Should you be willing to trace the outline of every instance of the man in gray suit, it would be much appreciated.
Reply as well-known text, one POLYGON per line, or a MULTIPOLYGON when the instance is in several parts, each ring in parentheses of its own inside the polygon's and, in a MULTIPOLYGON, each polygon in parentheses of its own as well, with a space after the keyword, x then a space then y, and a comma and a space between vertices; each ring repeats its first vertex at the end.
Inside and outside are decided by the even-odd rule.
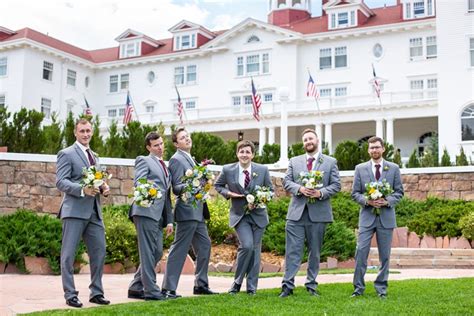
POLYGON ((237 144, 237 156, 239 161, 236 163, 225 165, 215 185, 216 190, 226 198, 232 198, 232 205, 230 211, 230 227, 235 227, 240 242, 237 255, 237 265, 233 284, 228 293, 235 294, 239 292, 245 275, 247 275, 247 293, 255 296, 257 287, 260 268, 261 242, 265 228, 269 222, 266 208, 254 208, 246 213, 245 208, 248 204, 245 196, 255 190, 255 186, 264 186, 273 189, 268 168, 265 166, 251 162, 254 156, 255 147, 252 142, 243 140, 237 144))
POLYGON ((332 209, 330 202, 330 198, 339 191, 341 187, 337 162, 334 158, 323 154, 318 151, 318 137, 315 131, 311 129, 305 129, 302 134, 303 145, 306 153, 291 159, 283 182, 285 190, 292 194, 287 216, 286 231, 285 270, 280 297, 287 297, 292 294, 295 286, 294 279, 300 267, 306 238, 308 246, 308 263, 307 276, 305 284, 308 293, 313 296, 318 296, 316 278, 319 271, 320 256, 326 225, 333 221, 332 209), (318 189, 310 189, 305 187, 299 178, 301 172, 306 172, 311 170, 318 170, 323 172, 322 188, 318 189), (310 202, 310 198, 315 200, 314 204, 310 202))
POLYGON ((355 170, 352 194, 353 199, 361 205, 359 220, 359 232, 356 253, 356 266, 353 279, 354 291, 351 297, 357 297, 363 294, 365 287, 364 277, 367 267, 367 260, 370 249, 370 243, 373 235, 376 234, 377 244, 381 268, 374 283, 375 289, 380 298, 386 298, 387 292, 391 246, 393 230, 396 226, 395 211, 394 207, 400 200, 404 194, 399 167, 395 164, 387 161, 383 159, 383 154, 385 150, 383 140, 379 137, 371 137, 368 141, 368 152, 371 158, 370 161, 358 165, 355 170), (388 196, 375 200, 368 200, 364 195, 366 190, 365 186, 367 183, 386 180, 390 185, 394 192, 388 196))
POLYGON ((174 216, 176 223, 175 239, 170 249, 162 287, 164 295, 168 298, 175 298, 180 297, 176 292, 183 266, 191 245, 196 255, 195 283, 193 293, 196 295, 217 294, 209 289, 208 280, 208 269, 211 247, 211 243, 203 214, 204 203, 198 200, 195 208, 192 203, 184 201, 181 196, 184 191, 185 184, 182 183, 182 178, 188 168, 192 170, 196 163, 190 154, 192 146, 192 141, 187 131, 183 128, 178 128, 172 135, 172 140, 177 149, 176 153, 172 157, 169 161, 169 169, 171 173, 172 186, 173 192, 176 196, 176 202, 174 216))
POLYGON ((82 237, 86 245, 89 256, 91 273, 90 296, 89 302, 105 305, 111 303, 104 298, 104 293, 102 283, 102 277, 106 251, 105 246, 105 233, 100 202, 100 194, 107 196, 110 191, 106 182, 99 188, 81 186, 80 182, 83 177, 83 168, 93 165, 100 168, 98 156, 90 150, 89 145, 92 135, 92 127, 90 122, 83 118, 76 122, 74 133, 77 141, 71 146, 60 151, 57 156, 56 186, 64 195, 58 216, 62 221, 61 273, 66 304, 73 307, 82 307, 82 303, 77 296, 79 292, 75 289, 73 274, 74 270, 73 266, 77 247, 82 237))
POLYGON ((133 221, 137 231, 140 265, 128 289, 128 297, 149 300, 162 300, 166 298, 161 292, 160 288, 156 283, 156 277, 155 266, 161 260, 163 253, 163 235, 162 230, 165 225, 167 237, 173 232, 173 224, 170 194, 171 178, 168 169, 162 159, 164 151, 164 145, 163 138, 156 132, 151 132, 146 135, 145 141, 146 149, 151 153, 147 156, 140 156, 136 158, 135 165, 135 185, 139 185, 138 180, 143 178, 154 183, 154 187, 162 194, 162 199, 156 199, 150 207, 143 207, 134 203, 130 209, 129 216, 133 221))

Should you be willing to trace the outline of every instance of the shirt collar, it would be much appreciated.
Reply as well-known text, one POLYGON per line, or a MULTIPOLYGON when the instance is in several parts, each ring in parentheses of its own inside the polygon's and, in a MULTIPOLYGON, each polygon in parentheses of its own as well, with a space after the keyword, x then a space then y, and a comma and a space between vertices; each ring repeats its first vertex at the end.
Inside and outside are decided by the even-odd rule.
POLYGON ((318 152, 317 152, 313 155, 308 154, 310 153, 306 153, 306 159, 308 162, 309 158, 314 158, 314 162, 315 160, 316 162, 319 157, 320 153, 318 152))
POLYGON ((79 142, 77 140, 75 143, 78 145, 81 150, 85 152, 87 149, 91 149, 88 147, 86 147, 79 142))
MULTIPOLYGON (((372 159, 371 160, 371 164, 374 169, 375 167, 375 166, 377 163, 372 159)), ((384 161, 383 157, 380 162, 378 164, 380 164, 382 167, 384 163, 384 161)))
POLYGON ((243 173, 244 170, 246 170, 250 173, 248 174, 251 174, 251 163, 247 169, 245 169, 239 164, 241 163, 238 163, 239 169, 239 174, 243 173))

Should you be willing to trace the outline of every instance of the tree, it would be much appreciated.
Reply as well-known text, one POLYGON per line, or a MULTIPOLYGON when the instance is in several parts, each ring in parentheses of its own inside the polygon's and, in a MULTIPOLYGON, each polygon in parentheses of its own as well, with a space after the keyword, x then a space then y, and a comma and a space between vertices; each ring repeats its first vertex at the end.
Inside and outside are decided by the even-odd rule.
POLYGON ((6 107, 0 107, 0 146, 9 146, 9 144, 11 137, 11 132, 9 128, 8 121, 11 115, 10 111, 9 113, 6 107))
POLYGON ((395 151, 393 158, 393 162, 399 166, 401 169, 403 166, 403 164, 401 158, 401 153, 400 149, 397 148, 395 151))
POLYGON ((65 147, 71 146, 76 140, 74 133, 75 125, 74 115, 73 115, 72 111, 70 111, 65 122, 64 127, 63 134, 63 138, 65 142, 65 147))
POLYGON ((421 156, 420 163, 421 167, 434 167, 435 165, 435 158, 430 149, 426 148, 424 152, 422 158, 421 156))
POLYGON ((420 164, 417 151, 415 148, 409 158, 407 165, 408 168, 419 168, 420 166, 420 164))
MULTIPOLYGON (((165 147, 164 160, 169 161, 169 160, 176 151, 176 148, 172 141, 171 137, 164 137, 165 147)), ((176 129, 176 125, 174 124, 173 124, 170 126, 171 134, 172 135, 176 129)))
POLYGON ((353 141, 348 140, 342 142, 338 144, 334 152, 334 158, 336 158, 338 166, 340 170, 354 170, 356 165, 360 163, 360 151, 359 147, 357 143, 353 141))
POLYGON ((22 108, 19 112, 14 113, 12 122, 9 123, 9 129, 12 137, 9 146, 9 150, 13 152, 24 153, 41 153, 44 142, 44 137, 41 126, 44 116, 44 114, 35 110, 27 110, 26 108, 22 108))
POLYGON ((278 161, 280 157, 280 145, 278 144, 265 144, 262 149, 262 153, 261 155, 257 155, 254 160, 259 163, 265 164, 269 164, 274 163, 278 161))
POLYGON ((193 144, 191 151, 191 153, 195 158, 199 162, 205 159, 212 159, 219 165, 223 164, 226 160, 226 144, 222 138, 213 134, 205 132, 193 132, 191 136, 193 144))
POLYGON ((105 153, 103 137, 100 134, 100 122, 98 114, 94 119, 92 116, 88 115, 84 115, 84 118, 88 119, 91 122, 93 130, 93 134, 90 142, 90 146, 93 150, 101 155, 105 153))
POLYGON ((430 139, 429 149, 433 158, 433 166, 437 167, 438 165, 439 167, 439 137, 437 132, 432 132, 432 136, 430 139))
POLYGON ((104 149, 104 155, 108 157, 120 158, 121 157, 123 152, 123 148, 122 139, 118 132, 117 125, 117 123, 114 119, 108 129, 109 133, 109 137, 106 139, 104 149))
POLYGON ((452 164, 450 160, 450 156, 449 153, 446 148, 444 148, 443 153, 441 160, 441 166, 452 166, 452 164))
POLYGON ((61 124, 57 121, 57 117, 56 113, 52 113, 52 121, 51 125, 43 127, 44 141, 42 153, 47 154, 54 154, 58 153, 61 149, 63 144, 63 135, 61 131, 61 124))
POLYGON ((305 154, 305 150, 302 142, 298 142, 290 146, 289 150, 288 151, 288 157, 290 158, 304 154, 305 154))
POLYGON ((144 130, 139 121, 130 121, 124 128, 122 134, 123 143, 123 147, 122 158, 135 158, 140 155, 144 155, 148 154, 144 144, 144 140, 145 136, 144 130))
POLYGON ((456 156, 456 166, 465 166, 469 165, 469 163, 465 154, 462 145, 460 148, 460 155, 456 156))

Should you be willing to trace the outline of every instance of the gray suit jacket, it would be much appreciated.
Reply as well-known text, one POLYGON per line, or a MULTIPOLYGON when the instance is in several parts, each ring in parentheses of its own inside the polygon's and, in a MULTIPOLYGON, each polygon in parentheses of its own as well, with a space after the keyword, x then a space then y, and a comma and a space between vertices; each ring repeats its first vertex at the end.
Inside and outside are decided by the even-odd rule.
MULTIPOLYGON (((260 164, 252 163, 251 168, 252 173, 251 180, 247 189, 244 189, 239 182, 239 162, 223 166, 222 171, 215 184, 215 189, 228 200, 228 193, 229 191, 242 194, 247 194, 255 189, 255 186, 264 186, 269 187, 273 192, 273 187, 270 178, 269 169, 265 166, 260 164)), ((240 221, 245 214, 245 206, 248 204, 245 197, 240 198, 232 198, 232 203, 230 213, 229 223, 231 227, 235 227, 240 221)), ((251 211, 250 214, 256 225, 262 228, 269 224, 269 220, 266 208, 256 208, 251 211)))
POLYGON ((141 216, 148 217, 158 222, 164 216, 163 226, 173 222, 170 194, 171 180, 170 174, 168 170, 168 175, 166 175, 161 164, 160 163, 158 158, 152 155, 147 156, 137 156, 135 163, 135 178, 134 176, 135 185, 137 185, 140 178, 144 178, 155 183, 155 185, 162 194, 162 198, 157 200, 148 208, 142 207, 133 203, 130 209, 129 216, 131 217, 136 215, 141 216))
MULTIPOLYGON (((72 218, 89 219, 94 211, 94 203, 98 211, 98 215, 102 220, 102 212, 100 204, 100 195, 98 194, 94 197, 85 195, 81 196, 82 189, 80 182, 83 176, 82 171, 83 167, 89 167, 89 163, 81 150, 77 144, 74 144, 60 151, 57 156, 56 187, 64 194, 58 217, 63 218, 72 218)), ((97 154, 92 152, 95 157, 96 167, 100 168, 99 160, 97 154)))
POLYGON ((174 215, 175 221, 188 221, 192 220, 197 221, 203 221, 203 204, 201 201, 197 201, 197 207, 193 207, 192 203, 187 203, 181 199, 181 195, 185 186, 182 182, 181 178, 184 176, 187 169, 192 169, 195 165, 192 159, 182 151, 178 149, 174 155, 170 158, 168 166, 171 173, 172 187, 173 192, 176 196, 176 201, 174 215))
POLYGON ((333 222, 332 208, 330 202, 330 198, 335 194, 340 191, 341 187, 339 173, 336 159, 326 155, 321 154, 312 170, 317 170, 324 171, 323 186, 320 190, 324 196, 320 199, 315 201, 315 203, 309 203, 307 197, 299 193, 299 190, 302 185, 299 179, 300 172, 307 171, 306 153, 299 156, 291 158, 289 164, 286 175, 283 182, 285 190, 292 194, 287 216, 287 220, 292 220, 296 221, 300 219, 306 206, 308 207, 308 211, 309 217, 312 222, 333 222))
MULTIPOLYGON (((399 167, 395 164, 384 160, 383 163, 380 181, 384 179, 390 184, 394 191, 390 196, 386 197, 389 206, 381 208, 381 212, 380 216, 382 225, 386 228, 395 228, 396 224, 395 211, 394 207, 400 200, 403 197, 404 193, 399 167)), ((372 212, 373 208, 372 206, 366 204, 366 199, 364 196, 366 183, 375 182, 375 178, 372 170, 371 163, 370 161, 356 165, 352 193, 352 198, 361 205, 361 208, 359 218, 359 227, 370 227, 373 223, 376 217, 376 215, 372 212)))

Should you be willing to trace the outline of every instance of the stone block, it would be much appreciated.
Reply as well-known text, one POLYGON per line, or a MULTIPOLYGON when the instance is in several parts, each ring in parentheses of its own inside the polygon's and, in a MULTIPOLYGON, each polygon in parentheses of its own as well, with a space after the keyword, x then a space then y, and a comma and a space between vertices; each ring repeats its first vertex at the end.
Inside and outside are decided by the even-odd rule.
POLYGON ((471 192, 461 192, 461 199, 463 200, 470 201, 474 201, 474 191, 469 191, 471 192))
POLYGON ((433 236, 424 235, 420 243, 420 248, 436 248, 436 242, 433 236))
POLYGON ((115 174, 113 174, 113 177, 123 180, 127 180, 133 176, 133 173, 132 176, 129 176, 128 169, 126 166, 118 166, 117 165, 115 174))
POLYGON ((467 191, 471 190, 471 181, 467 180, 465 181, 453 181, 452 184, 452 190, 459 191, 467 191))
POLYGON ((155 272, 158 273, 164 274, 166 270, 166 261, 167 260, 163 259, 157 263, 155 267, 155 272))
POLYGON ((46 163, 46 171, 47 173, 51 173, 56 174, 57 169, 56 167, 56 163, 46 163))
POLYGON ((4 197, 0 197, 0 209, 5 210, 5 208, 11 208, 15 209, 23 207, 23 203, 24 199, 22 198, 6 196, 4 197))
POLYGON ((216 264, 216 268, 218 272, 222 272, 224 273, 231 272, 232 266, 224 263, 220 262, 216 264))
POLYGON ((57 214, 59 212, 62 199, 60 196, 44 196, 43 199, 43 207, 44 205, 43 211, 49 213, 57 214))
POLYGON ((418 184, 418 190, 426 192, 430 190, 431 188, 431 181, 429 180, 420 180, 418 184))
POLYGON ((454 256, 471 257, 473 260, 474 258, 474 249, 451 249, 451 255, 454 256))
POLYGON ((32 172, 28 172, 19 171, 15 172, 15 183, 18 184, 35 185, 36 183, 36 174, 38 173, 32 172))
POLYGON ((30 187, 30 194, 35 195, 45 195, 46 193, 46 188, 40 185, 35 185, 30 187))
POLYGON ((432 183, 432 190, 435 191, 446 191, 451 190, 451 181, 449 180, 433 180, 432 183))
POLYGON ((403 183, 404 192, 405 191, 416 191, 418 188, 418 184, 416 183, 403 183))
POLYGON ((41 212, 43 209, 43 197, 39 195, 31 195, 30 197, 25 199, 24 204, 24 206, 25 208, 34 210, 38 212, 41 212))
POLYGON ((455 239, 453 243, 451 244, 450 242, 450 248, 459 249, 471 249, 471 246, 469 242, 466 238, 462 237, 458 237, 460 238, 455 239))
POLYGON ((28 198, 30 195, 30 187, 29 185, 19 184, 12 184, 8 185, 8 196, 15 197, 24 198, 28 198))
POLYGON ((332 257, 328 257, 327 259, 327 263, 328 269, 336 269, 338 266, 338 261, 337 259, 332 257))
POLYGON ((216 267, 213 263, 209 263, 208 270, 208 272, 218 272, 216 267))
POLYGON ((393 231, 392 234, 392 241, 391 246, 392 248, 396 248, 400 247, 399 238, 397 233, 395 232, 397 231, 393 231))
POLYGON ((428 197, 434 197, 443 199, 445 196, 445 192, 443 191, 429 191, 427 194, 428 197))
POLYGON ((394 230, 394 234, 395 234, 398 236, 399 246, 404 248, 408 247, 408 228, 406 227, 399 227, 394 230))
POLYGON ((25 263, 25 267, 27 271, 31 274, 36 275, 46 275, 53 274, 53 273, 47 259, 46 258, 34 257, 25 257, 24 259, 25 263))
POLYGON ((15 264, 11 263, 8 263, 4 271, 5 274, 21 274, 22 272, 17 268, 15 264))
MULTIPOLYGON (((111 204, 126 204, 127 202, 127 198, 125 196, 115 195, 116 196, 111 196, 112 200, 111 204)), ((110 200, 110 197, 109 198, 110 200)))
POLYGON ((45 172, 46 168, 46 163, 42 162, 21 162, 20 166, 22 171, 29 172, 45 172))
POLYGON ((281 266, 273 264, 265 262, 261 262, 262 272, 270 273, 274 273, 279 271, 281 266))
POLYGON ((419 248, 420 246, 420 239, 418 235, 414 232, 410 232, 408 235, 408 243, 407 247, 410 248, 419 248))
POLYGON ((442 248, 449 248, 449 246, 450 240, 448 236, 444 236, 443 238, 443 242, 442 246, 443 244, 442 248))
POLYGON ((125 270, 123 264, 121 263, 116 262, 116 263, 105 264, 104 267, 103 273, 106 274, 120 274, 124 273, 125 270))
POLYGON ((304 271, 306 272, 308 268, 308 263, 306 262, 302 264, 301 263, 299 270, 300 271, 304 271))
POLYGON ((62 196, 62 192, 60 191, 56 188, 45 188, 45 194, 51 196, 62 196))
POLYGON ((12 166, 2 166, 0 169, 0 181, 3 183, 12 183, 16 182, 14 178, 15 170, 16 169, 12 166))
POLYGON ((51 188, 55 188, 56 186, 56 175, 51 173, 37 173, 36 176, 36 183, 37 183, 43 186, 51 188))
POLYGON ((90 274, 91 270, 90 272, 90 266, 89 264, 85 264, 83 265, 82 265, 80 269, 79 274, 90 274))
POLYGON ((403 180, 403 183, 418 183, 419 179, 419 176, 417 175, 404 175, 402 176, 403 180))
POLYGON ((420 200, 425 200, 427 196, 427 192, 415 191, 411 192, 405 192, 405 196, 411 198, 411 199, 420 200))
POLYGON ((193 275, 195 272, 195 267, 194 263, 192 259, 189 255, 187 255, 183 266, 182 273, 183 274, 189 275, 193 275))
POLYGON ((375 233, 372 237, 370 247, 377 247, 377 244, 376 235, 375 233))
POLYGON ((436 244, 436 248, 440 249, 443 248, 443 237, 436 237, 435 242, 436 244))
POLYGON ((338 262, 338 268, 345 269, 350 269, 355 268, 355 260, 353 259, 349 259, 349 260, 342 262, 338 262))
POLYGON ((398 259, 398 265, 402 267, 408 267, 425 268, 429 268, 433 267, 433 260, 435 259, 398 259))
POLYGON ((473 176, 473 173, 471 172, 467 173, 461 173, 455 174, 455 180, 466 181, 472 180, 473 176))
POLYGON ((0 183, 0 196, 7 196, 7 184, 3 183, 0 183))
POLYGON ((460 199, 460 192, 458 191, 446 191, 445 193, 445 197, 446 199, 455 200, 460 199))
MULTIPOLYGON (((327 262, 321 262, 320 265, 320 269, 328 269, 328 265, 327 262)), ((284 270, 279 270, 282 272, 284 272, 284 270)))
POLYGON ((451 180, 455 179, 455 174, 451 174, 452 173, 448 174, 443 174, 443 179, 451 179, 451 180))
POLYGON ((133 189, 134 185, 133 180, 123 180, 120 185, 121 194, 126 195, 127 195, 133 192, 133 189))
POLYGON ((119 179, 113 178, 109 180, 108 183, 111 189, 115 189, 120 188, 121 181, 119 179))

